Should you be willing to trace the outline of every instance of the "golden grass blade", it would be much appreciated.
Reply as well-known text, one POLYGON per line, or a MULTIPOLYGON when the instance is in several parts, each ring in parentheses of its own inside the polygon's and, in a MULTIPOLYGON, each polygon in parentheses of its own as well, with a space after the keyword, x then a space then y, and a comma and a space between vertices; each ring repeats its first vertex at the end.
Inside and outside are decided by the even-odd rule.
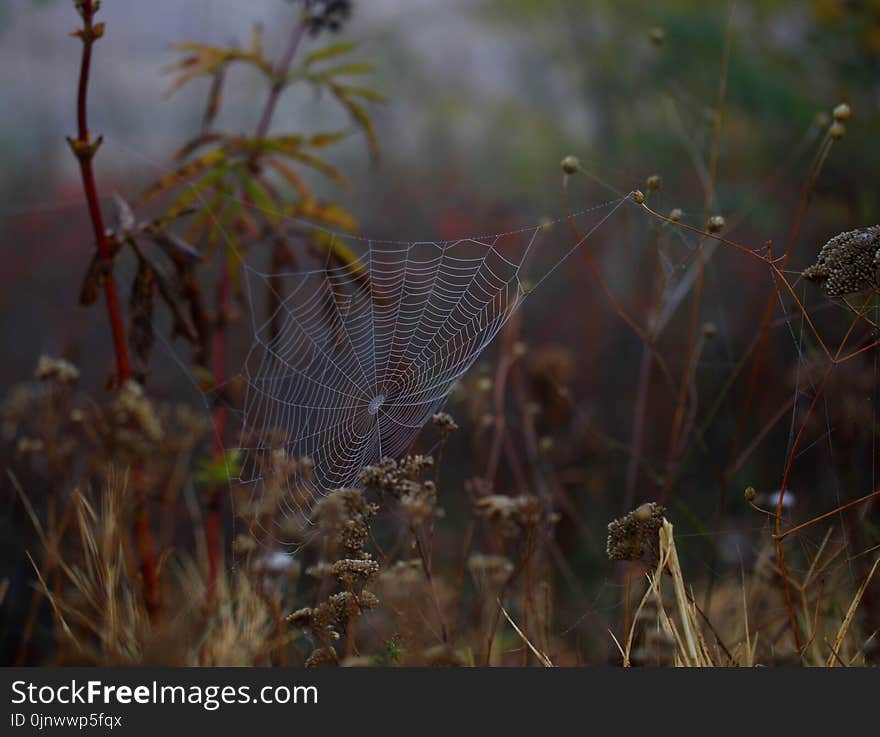
POLYGON ((516 624, 499 600, 498 603, 501 611, 505 617, 517 634, 540 662, 546 667, 554 667, 552 662, 548 656, 537 649, 529 640, 516 624))
POLYGON ((827 667, 835 667, 835 660, 839 659, 839 655, 842 644, 856 612, 859 606, 864 593, 880 563, 880 557, 874 563, 865 580, 856 593, 838 632, 832 651, 826 662, 827 667))

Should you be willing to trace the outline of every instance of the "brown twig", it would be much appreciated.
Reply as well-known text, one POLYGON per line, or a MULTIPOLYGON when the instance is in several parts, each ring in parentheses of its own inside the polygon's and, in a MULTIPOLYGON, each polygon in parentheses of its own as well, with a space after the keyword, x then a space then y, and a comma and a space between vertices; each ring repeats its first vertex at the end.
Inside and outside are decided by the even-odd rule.
POLYGON ((265 138, 268 132, 277 102, 287 83, 288 71, 299 45, 309 26, 308 18, 303 16, 294 27, 286 48, 276 68, 274 81, 257 127, 255 137, 259 140, 265 138))
POLYGON ((839 506, 832 510, 822 514, 796 526, 787 530, 781 534, 774 536, 776 540, 781 541, 790 535, 800 531, 805 528, 824 520, 875 497, 880 496, 880 488, 862 497, 839 506))

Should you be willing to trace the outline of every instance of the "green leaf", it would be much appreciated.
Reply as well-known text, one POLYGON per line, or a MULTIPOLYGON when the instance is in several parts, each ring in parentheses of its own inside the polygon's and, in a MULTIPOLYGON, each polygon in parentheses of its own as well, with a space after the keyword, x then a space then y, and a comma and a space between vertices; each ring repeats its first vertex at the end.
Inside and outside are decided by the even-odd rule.
POLYGON ((233 449, 225 452, 222 456, 208 459, 203 459, 198 470, 195 475, 195 479, 200 482, 210 484, 229 483, 241 473, 241 450, 233 449))
POLYGON ((341 85, 336 85, 338 91, 348 97, 359 97, 368 101, 383 104, 386 102, 386 98, 378 92, 369 88, 355 86, 341 85))
POLYGON ((255 178, 250 176, 240 168, 236 168, 236 173, 242 185, 242 187, 253 203, 271 222, 277 223, 280 214, 278 206, 260 181, 255 178))
POLYGON ((355 42, 341 42, 335 43, 311 53, 304 58, 304 66, 309 66, 314 63, 321 60, 349 53, 359 45, 355 42))
POLYGON ((313 148, 320 148, 328 146, 338 142, 346 138, 350 135, 350 131, 346 130, 316 134, 308 140, 308 145, 313 148))
POLYGON ((191 180, 209 170, 221 167, 226 161, 226 152, 222 149, 218 148, 186 163, 171 172, 160 177, 154 185, 148 189, 136 200, 136 204, 142 204, 169 190, 177 187, 191 180))
POLYGON ((320 172, 333 181, 340 187, 345 188, 348 186, 348 182, 339 170, 322 159, 316 156, 299 151, 300 152, 282 152, 289 158, 294 159, 320 172))
POLYGON ((335 77, 340 76, 358 75, 371 74, 374 70, 373 66, 368 63, 350 63, 329 68, 313 74, 309 75, 311 79, 318 81, 328 81, 335 77))
POLYGON ((219 164, 216 168, 185 188, 166 212, 166 218, 173 219, 198 203, 204 205, 203 193, 208 189, 222 180, 227 170, 226 164, 219 164))
POLYGON ((330 88, 332 92, 343 106, 354 121, 366 134, 371 155, 377 159, 379 155, 379 141, 373 125, 372 120, 368 112, 360 103, 353 100, 344 93, 343 89, 339 86, 331 83, 330 88))

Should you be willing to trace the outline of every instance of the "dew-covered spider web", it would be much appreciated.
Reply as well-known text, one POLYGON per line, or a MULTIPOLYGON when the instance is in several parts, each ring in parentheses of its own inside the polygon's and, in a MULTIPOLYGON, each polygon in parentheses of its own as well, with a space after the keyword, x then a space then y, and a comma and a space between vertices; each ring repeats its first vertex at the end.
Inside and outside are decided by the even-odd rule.
MULTIPOLYGON (((302 271, 268 274, 245 266, 250 314, 258 315, 257 299, 268 289, 278 305, 263 321, 253 323, 254 338, 242 372, 245 385, 238 481, 253 486, 253 501, 268 494, 284 516, 307 524, 314 501, 334 489, 356 487, 362 469, 386 457, 399 458, 407 452, 429 419, 438 412, 461 377, 470 369, 529 293, 578 247, 567 230, 541 225, 487 237, 435 242, 382 242, 358 239, 346 243, 362 250, 355 261, 302 271), (531 286, 522 273, 530 256, 548 248, 555 259, 537 258, 545 267, 531 286)), ((626 200, 622 197, 591 209, 598 214, 585 239, 626 200)))
MULTIPOLYGON (((248 438, 241 481, 251 481, 262 476, 258 455, 278 446, 292 456, 309 458, 314 464, 314 485, 319 492, 355 484, 359 470, 385 456, 396 457, 405 452, 418 432, 443 402, 456 381, 467 371, 505 322, 523 296, 518 267, 490 243, 463 241, 448 244, 436 243, 384 246, 371 244, 364 263, 275 276, 284 286, 282 301, 267 321, 255 327, 254 344, 245 363, 244 436, 248 438)), ((263 279, 251 271, 248 278, 263 279)))

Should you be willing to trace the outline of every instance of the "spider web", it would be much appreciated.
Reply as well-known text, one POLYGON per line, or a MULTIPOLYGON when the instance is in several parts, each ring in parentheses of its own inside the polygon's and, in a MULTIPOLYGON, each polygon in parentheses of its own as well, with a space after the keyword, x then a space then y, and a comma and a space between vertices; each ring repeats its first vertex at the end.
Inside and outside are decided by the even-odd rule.
MULTIPOLYGON (((359 241, 365 250, 356 263, 296 272, 266 274, 245 266, 250 314, 257 315, 256 296, 270 289, 279 304, 263 323, 253 323, 253 341, 242 372, 246 386, 242 411, 242 435, 237 482, 253 486, 251 501, 273 495, 284 516, 295 516, 307 525, 315 500, 335 489, 357 486, 361 469, 386 457, 399 458, 410 449, 423 427, 442 406, 459 379, 468 371, 529 293, 528 283, 521 278, 522 267, 533 246, 551 244, 559 238, 545 224, 494 236, 438 242, 391 242, 359 241), (284 488, 269 490, 280 482, 284 488)), ((542 275, 539 284, 580 245, 580 241, 542 275)), ((623 204, 623 198, 592 209, 623 204)), ((610 216, 610 211, 590 232, 610 216)))

